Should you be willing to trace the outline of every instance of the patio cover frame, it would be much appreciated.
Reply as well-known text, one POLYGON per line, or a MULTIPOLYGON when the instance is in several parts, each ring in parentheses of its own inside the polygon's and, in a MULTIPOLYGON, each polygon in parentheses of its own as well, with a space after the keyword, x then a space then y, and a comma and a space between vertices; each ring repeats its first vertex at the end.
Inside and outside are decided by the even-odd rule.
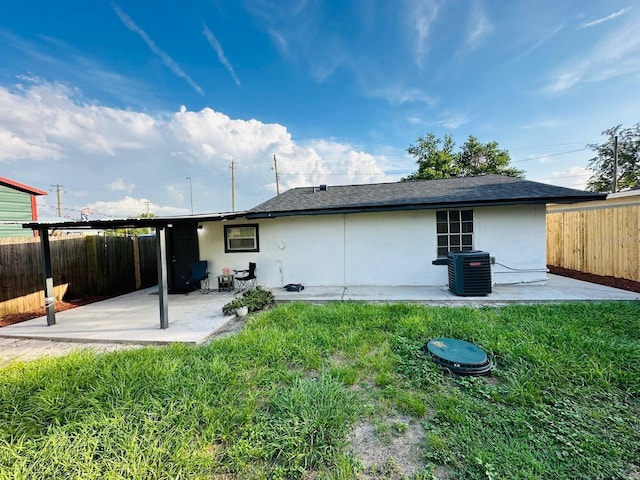
POLYGON ((34 222, 24 223, 22 226, 39 232, 41 246, 42 268, 47 326, 56 325, 54 285, 49 236, 51 231, 60 230, 104 230, 130 228, 155 228, 156 234, 159 297, 159 309, 160 329, 169 328, 168 293, 167 259, 166 250, 166 230, 176 225, 188 223, 232 220, 237 218, 244 217, 245 212, 234 212, 230 213, 217 213, 185 216, 142 218, 54 222, 34 222))

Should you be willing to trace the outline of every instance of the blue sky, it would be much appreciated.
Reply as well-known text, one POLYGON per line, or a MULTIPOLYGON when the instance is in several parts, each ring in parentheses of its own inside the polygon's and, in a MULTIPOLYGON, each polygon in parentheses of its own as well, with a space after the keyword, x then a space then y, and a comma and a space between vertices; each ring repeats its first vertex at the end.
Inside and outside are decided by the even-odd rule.
POLYGON ((406 148, 424 133, 451 134, 459 145, 471 134, 486 142, 495 140, 512 155, 513 165, 526 170, 529 179, 582 189, 590 173, 585 168, 592 153, 585 145, 602 141, 601 130, 620 124, 631 126, 640 120, 640 4, 633 1, 560 1, 526 0, 515 2, 458 0, 248 1, 199 0, 139 2, 25 0, 3 4, 0 31, 0 175, 52 192, 39 200, 41 217, 55 215, 55 185, 61 185, 62 214, 77 219, 81 208, 90 207, 94 218, 123 217, 150 210, 159 215, 190 214, 192 196, 195 213, 231 211, 231 161, 235 164, 236 210, 247 209, 271 197, 276 191, 273 156, 277 157, 281 191, 296 186, 394 181, 415 170, 415 160, 406 154, 406 148))

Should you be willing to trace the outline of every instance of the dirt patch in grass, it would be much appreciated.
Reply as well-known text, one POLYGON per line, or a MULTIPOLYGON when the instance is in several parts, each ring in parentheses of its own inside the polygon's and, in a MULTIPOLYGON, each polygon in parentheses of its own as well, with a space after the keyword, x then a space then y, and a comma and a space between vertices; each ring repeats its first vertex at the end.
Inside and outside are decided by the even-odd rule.
POLYGON ((360 460, 364 467, 364 474, 361 478, 368 480, 379 479, 395 480, 407 478, 423 470, 424 466, 421 460, 421 450, 424 439, 424 431, 420 423, 409 417, 401 416, 387 418, 382 424, 373 424, 369 422, 362 422, 356 425, 348 437, 349 444, 348 451, 360 460))
MULTIPOLYGON (((45 307, 41 307, 41 308, 29 311, 6 315, 0 318, 0 327, 2 327, 18 323, 35 318, 41 317, 46 315, 46 311, 45 307)), ((55 306, 55 311, 59 312, 75 308, 81 306, 111 298, 111 296, 91 296, 67 301, 56 301, 55 306)))
POLYGON ((229 336, 235 334, 244 328, 247 322, 247 317, 235 317, 229 321, 212 335, 208 339, 207 343, 212 340, 229 336))
POLYGON ((548 265, 549 271, 553 274, 567 277, 598 284, 635 292, 640 293, 640 282, 635 281, 628 279, 620 278, 609 276, 603 276, 554 266, 548 265))

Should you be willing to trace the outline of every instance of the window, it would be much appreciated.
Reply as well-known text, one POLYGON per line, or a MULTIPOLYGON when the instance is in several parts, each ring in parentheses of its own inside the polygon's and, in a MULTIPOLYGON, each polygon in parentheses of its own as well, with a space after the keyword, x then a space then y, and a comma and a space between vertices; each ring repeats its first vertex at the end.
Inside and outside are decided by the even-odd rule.
POLYGON ((469 251, 473 250, 473 210, 438 210, 436 214, 437 246, 437 253, 439 258, 446 257, 449 252, 454 251, 469 251))
POLYGON ((225 253, 240 252, 255 252, 259 251, 259 247, 258 224, 248 224, 246 225, 225 225, 224 229, 225 245, 225 253))

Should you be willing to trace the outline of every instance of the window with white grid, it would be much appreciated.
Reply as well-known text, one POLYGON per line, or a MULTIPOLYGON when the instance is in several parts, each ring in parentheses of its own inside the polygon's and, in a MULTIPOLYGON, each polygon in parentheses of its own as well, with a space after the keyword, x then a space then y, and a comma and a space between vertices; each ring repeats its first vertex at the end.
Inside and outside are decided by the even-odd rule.
POLYGON ((474 250, 473 243, 474 224, 473 215, 473 210, 470 209, 466 210, 440 210, 436 211, 437 249, 438 258, 445 258, 449 252, 458 251, 469 251, 474 250))

